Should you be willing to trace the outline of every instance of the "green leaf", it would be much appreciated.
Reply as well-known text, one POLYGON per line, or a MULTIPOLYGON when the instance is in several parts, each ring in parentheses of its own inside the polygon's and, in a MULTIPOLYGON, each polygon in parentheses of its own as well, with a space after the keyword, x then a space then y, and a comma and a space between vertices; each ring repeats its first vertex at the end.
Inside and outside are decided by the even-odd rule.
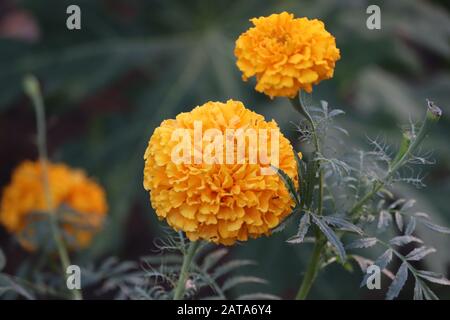
POLYGON ((416 300, 423 300, 424 297, 423 292, 423 287, 422 289, 421 281, 417 280, 416 280, 414 288, 414 294, 413 299, 416 300))
POLYGON ((373 263, 378 266, 379 266, 381 270, 385 269, 392 259, 393 254, 393 250, 392 249, 388 249, 373 263))
POLYGON ((428 300, 439 300, 435 293, 422 281, 418 278, 416 276, 416 280, 414 290, 414 300, 423 300, 424 298, 428 300))
POLYGON ((322 218, 327 224, 332 225, 341 229, 342 229, 355 232, 361 235, 364 233, 362 229, 348 221, 341 217, 331 216, 323 216, 323 218, 322 218))
POLYGON ((346 260, 346 255, 344 247, 338 236, 335 233, 327 224, 318 217, 316 215, 312 215, 313 221, 319 228, 326 237, 331 244, 336 250, 342 262, 346 260))
POLYGON ((386 297, 387 300, 392 300, 397 297, 406 282, 408 275, 408 264, 405 262, 403 262, 400 267, 397 273, 388 290, 386 297))
POLYGON ((284 183, 292 198, 295 202, 296 206, 300 207, 301 205, 299 196, 295 187, 295 184, 293 180, 281 169, 272 166, 277 172, 277 173, 280 177, 284 183))
POLYGON ((395 245, 400 246, 408 244, 412 242, 422 243, 424 242, 420 239, 416 237, 407 235, 403 235, 405 236, 398 236, 393 238, 388 242, 392 245, 395 245))
POLYGON ((298 231, 296 235, 287 240, 288 243, 296 244, 301 243, 303 242, 304 238, 308 231, 310 226, 310 215, 306 213, 307 214, 304 214, 300 221, 298 231))
POLYGON ((403 218, 402 214, 398 211, 396 211, 394 215, 396 224, 401 233, 403 230, 404 225, 403 218))
MULTIPOLYGON (((388 249, 379 257, 376 260, 373 264, 378 266, 381 270, 384 270, 390 262, 392 259, 393 254, 393 250, 392 249, 388 249)), ((360 287, 362 287, 366 285, 367 280, 370 275, 368 274, 366 274, 360 284, 360 287)))
POLYGON ((422 223, 428 228, 432 230, 437 232, 446 234, 450 234, 450 230, 449 228, 437 225, 427 220, 421 220, 422 223))
POLYGON ((428 248, 424 246, 418 248, 416 248, 409 253, 405 258, 410 261, 417 261, 421 260, 426 256, 431 253, 436 252, 436 249, 432 248, 428 248))
POLYGON ((427 300, 439 300, 439 299, 435 293, 426 285, 423 283, 422 282, 423 291, 424 295, 427 300))
POLYGON ((450 280, 446 278, 441 274, 436 273, 428 271, 420 270, 418 270, 417 273, 418 276, 430 282, 442 285, 450 286, 450 280))
POLYGON ((370 237, 368 238, 364 238, 358 239, 347 245, 346 246, 345 248, 347 249, 362 248, 368 248, 374 246, 378 241, 378 239, 374 237, 370 237))
POLYGON ((13 291, 19 295, 29 300, 35 300, 33 293, 32 293, 26 289, 20 284, 13 279, 13 278, 9 276, 4 274, 0 274, 0 283, 6 284, 1 286, 2 290, 5 292, 9 290, 13 291))
POLYGON ((416 218, 412 216, 409 221, 405 231, 405 235, 412 235, 413 231, 414 232, 416 225, 416 218))

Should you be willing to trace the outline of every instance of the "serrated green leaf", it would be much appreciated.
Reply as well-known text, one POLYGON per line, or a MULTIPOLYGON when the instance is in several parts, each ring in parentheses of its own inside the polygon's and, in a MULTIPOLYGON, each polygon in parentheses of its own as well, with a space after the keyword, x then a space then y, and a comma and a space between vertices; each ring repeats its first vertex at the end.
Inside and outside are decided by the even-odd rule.
POLYGON ((416 225, 416 218, 412 216, 411 216, 409 220, 408 224, 405 231, 405 235, 412 235, 413 231, 414 232, 416 225))
POLYGON ((322 218, 327 224, 332 225, 341 229, 342 229, 355 232, 361 235, 363 234, 363 230, 357 226, 341 217, 329 216, 323 216, 323 218, 322 218))
POLYGON ((424 246, 418 248, 416 248, 409 253, 405 258, 410 261, 418 261, 422 259, 426 256, 431 253, 436 252, 436 249, 432 248, 428 248, 424 246))
POLYGON ((5 283, 4 289, 5 288, 9 288, 9 290, 14 291, 14 292, 28 300, 35 300, 33 293, 28 290, 16 281, 11 277, 3 274, 0 274, 2 277, 2 281, 0 282, 5 283))
POLYGON ((427 300, 439 300, 439 298, 437 296, 426 284, 422 283, 422 288, 424 296, 427 300))
POLYGON ((406 202, 406 199, 401 198, 394 201, 394 202, 389 205, 388 210, 400 209, 400 206, 406 202))
POLYGON ((423 300, 424 296, 423 294, 423 290, 421 285, 421 281, 416 280, 414 288, 414 294, 413 299, 416 300, 423 300))
POLYGON ((405 211, 411 208, 415 205, 416 201, 415 199, 410 199, 407 201, 402 205, 400 210, 403 211, 405 211))
POLYGON ((388 211, 384 210, 381 210, 378 217, 377 229, 383 229, 388 227, 392 219, 392 218, 388 211))
POLYGON ((450 234, 450 230, 449 228, 437 225, 427 220, 423 219, 421 221, 424 225, 430 229, 440 233, 449 234, 450 234))
POLYGON ((422 243, 424 242, 420 239, 416 237, 407 235, 403 235, 405 236, 398 236, 393 238, 388 242, 392 245, 395 245, 400 246, 405 245, 412 242, 422 243))
MULTIPOLYGON (((375 260, 374 265, 376 265, 382 270, 384 270, 390 262, 392 260, 393 254, 393 250, 391 249, 387 249, 384 253, 375 260)), ((362 287, 366 285, 367 280, 370 275, 368 274, 366 274, 360 284, 360 287, 362 287)))
POLYGON ((408 264, 405 262, 403 262, 398 270, 394 279, 389 287, 386 297, 387 300, 392 300, 396 298, 405 284, 408 276, 408 264))
POLYGON ((346 260, 346 255, 344 247, 338 236, 335 233, 327 224, 318 217, 316 215, 312 215, 313 221, 319 228, 321 231, 326 237, 330 243, 336 250, 342 262, 346 260))
POLYGON ((366 238, 358 239, 347 245, 346 246, 345 248, 347 249, 364 248, 368 248, 374 246, 378 242, 377 238, 373 237, 368 237, 370 238, 366 238))
POLYGON ((403 218, 402 214, 398 211, 396 211, 394 215, 395 217, 395 221, 397 226, 401 233, 403 230, 404 225, 403 218))
POLYGON ((423 300, 424 298, 428 300, 438 300, 438 298, 432 290, 422 281, 418 278, 416 278, 416 280, 414 290, 414 300, 423 300))
POLYGON ((309 229, 310 225, 310 215, 306 213, 305 213, 301 219, 299 225, 298 231, 296 235, 287 240, 288 243, 299 244, 297 243, 302 243, 309 229))
POLYGON ((295 202, 297 207, 301 207, 300 199, 296 189, 294 181, 281 169, 273 167, 276 171, 279 176, 282 180, 286 187, 291 197, 295 202))
POLYGON ((438 284, 448 286, 450 285, 450 280, 446 278, 442 275, 427 271, 423 271, 419 270, 416 275, 428 281, 438 284))
POLYGON ((341 115, 345 114, 345 112, 343 110, 339 109, 334 109, 328 113, 328 117, 331 118, 341 115))

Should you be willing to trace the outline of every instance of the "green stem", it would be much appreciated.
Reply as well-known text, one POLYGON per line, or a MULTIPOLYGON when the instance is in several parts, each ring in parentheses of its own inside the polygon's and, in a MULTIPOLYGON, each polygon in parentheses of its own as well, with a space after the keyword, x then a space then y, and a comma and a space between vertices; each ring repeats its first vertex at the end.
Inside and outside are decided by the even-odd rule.
POLYGON ((367 193, 354 205, 350 211, 350 215, 351 217, 355 217, 356 215, 367 201, 369 201, 385 184, 385 182, 380 181, 376 181, 372 189, 367 193))
POLYGON ((297 96, 291 99, 289 99, 291 103, 295 110, 296 110, 306 118, 311 127, 314 145, 317 153, 320 153, 320 145, 318 137, 316 131, 316 126, 313 120, 313 119, 305 107, 301 102, 298 94, 297 96))
MULTIPOLYGON (((316 126, 312 117, 309 113, 305 106, 301 102, 298 94, 295 98, 289 99, 293 107, 301 114, 306 118, 311 127, 311 132, 315 149, 316 156, 321 154, 320 142, 318 137, 317 132, 316 126)), ((323 210, 323 204, 324 184, 323 171, 320 165, 320 161, 317 161, 318 170, 319 178, 319 183, 318 206, 318 214, 321 215, 323 210)))
MULTIPOLYGON (((37 142, 40 162, 42 169, 42 177, 47 208, 48 207, 50 224, 53 237, 56 244, 62 267, 62 273, 67 282, 66 270, 71 265, 68 253, 64 243, 62 235, 59 228, 56 214, 53 203, 48 174, 48 170, 47 166, 48 162, 46 136, 45 108, 37 79, 33 76, 26 76, 24 80, 24 87, 25 91, 33 103, 34 109, 35 109, 37 130, 37 142)), ((80 300, 83 298, 80 290, 70 290, 73 299, 80 300)))
POLYGON ((316 241, 310 261, 300 287, 298 291, 296 296, 296 300, 305 300, 319 271, 321 254, 325 244, 325 242, 316 240, 316 241))
POLYGON ((319 166, 319 185, 318 204, 318 215, 322 215, 323 207, 323 203, 324 185, 323 171, 319 166))
POLYGON ((189 270, 196 251, 197 251, 198 247, 199 247, 200 243, 199 241, 195 241, 190 243, 187 253, 184 254, 183 261, 177 285, 175 289, 174 298, 174 300, 182 300, 184 295, 186 285, 186 281, 189 275, 189 270))
MULTIPOLYGON (((296 297, 297 300, 302 300, 306 298, 314 282, 320 267, 320 259, 322 251, 325 245, 326 241, 323 241, 320 231, 316 229, 315 238, 315 244, 311 258, 305 276, 302 281, 296 297)), ((311 132, 315 149, 316 157, 320 155, 321 153, 320 141, 317 133, 317 129, 313 119, 306 108, 300 100, 299 94, 296 97, 290 100, 291 103, 296 110, 305 117, 311 127, 311 132)), ((315 160, 318 172, 319 186, 317 204, 317 209, 318 215, 322 215, 323 209, 324 183, 323 171, 319 160, 315 160)))

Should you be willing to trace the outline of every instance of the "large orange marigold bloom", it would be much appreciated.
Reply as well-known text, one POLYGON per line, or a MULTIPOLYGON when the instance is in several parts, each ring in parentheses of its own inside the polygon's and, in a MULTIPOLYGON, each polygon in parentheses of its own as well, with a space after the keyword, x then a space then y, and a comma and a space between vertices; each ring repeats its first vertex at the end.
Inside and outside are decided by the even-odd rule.
MULTIPOLYGON (((245 141, 245 161, 233 162, 196 163, 194 158, 199 156, 198 150, 200 145, 189 145, 192 152, 191 162, 178 163, 173 161, 172 152, 180 140, 172 138, 177 129, 186 129, 189 140, 198 143, 199 137, 195 137, 195 127, 200 121, 205 136, 208 129, 216 130, 216 135, 229 139, 228 130, 251 129, 257 131, 261 129, 272 130, 278 133, 279 147, 279 167, 287 173, 297 184, 297 170, 292 147, 288 140, 281 134, 275 121, 266 122, 264 117, 245 108, 241 102, 230 100, 225 103, 217 102, 209 102, 197 107, 190 112, 179 114, 175 119, 165 120, 154 132, 145 151, 144 188, 149 191, 152 205, 160 219, 164 219, 176 230, 185 231, 188 238, 193 241, 201 239, 227 245, 268 234, 276 226, 291 212, 293 203, 285 186, 276 173, 272 174, 263 174, 261 168, 269 166, 259 158, 252 162, 250 158, 251 154, 250 137, 240 141, 245 141)), ((211 141, 203 139, 200 143, 204 155, 211 141)), ((231 138, 235 157, 238 149, 236 136, 231 138)), ((265 151, 272 158, 272 149, 269 153, 264 145, 258 144, 259 151, 265 151)), ((272 136, 268 134, 267 146, 270 146, 272 136)), ((222 145, 225 160, 226 149, 222 145)))
POLYGON ((31 241, 34 231, 31 222, 38 221, 51 212, 57 212, 61 215, 62 226, 73 243, 69 243, 69 247, 84 247, 89 244, 95 232, 99 230, 107 211, 107 204, 104 190, 94 181, 88 178, 83 171, 72 169, 63 164, 47 163, 47 169, 52 203, 54 208, 49 210, 43 184, 43 170, 40 162, 24 161, 14 170, 10 184, 4 188, 0 206, 0 223, 5 226, 7 230, 17 235, 20 242, 26 249, 34 249, 37 244, 31 241))
POLYGON ((240 36, 236 42, 235 53, 238 68, 242 71, 244 80, 256 76, 257 84, 255 89, 272 97, 277 96, 295 97, 299 90, 312 91, 312 86, 325 79, 330 79, 333 75, 336 61, 340 59, 340 52, 336 45, 334 37, 326 30, 323 22, 316 19, 310 20, 306 18, 294 18, 293 14, 283 12, 279 14, 273 14, 267 17, 254 18, 249 20, 255 25, 240 36))

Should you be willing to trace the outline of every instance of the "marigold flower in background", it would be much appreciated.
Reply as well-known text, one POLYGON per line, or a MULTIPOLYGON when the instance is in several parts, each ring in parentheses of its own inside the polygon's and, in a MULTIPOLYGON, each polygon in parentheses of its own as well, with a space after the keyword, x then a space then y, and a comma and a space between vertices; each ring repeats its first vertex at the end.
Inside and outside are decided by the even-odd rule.
POLYGON ((267 17, 254 18, 250 20, 254 26, 241 35, 236 42, 235 53, 238 68, 242 71, 244 80, 256 76, 257 83, 255 89, 260 92, 264 93, 272 98, 276 96, 295 97, 299 90, 312 91, 312 86, 325 79, 330 79, 333 75, 336 61, 340 59, 340 50, 336 47, 335 38, 326 30, 323 22, 316 19, 310 20, 306 18, 294 18, 293 14, 283 12, 279 14, 273 14, 267 17))
MULTIPOLYGON (((230 100, 225 103, 217 102, 209 102, 195 108, 191 112, 179 114, 175 119, 165 120, 154 132, 145 151, 144 188, 149 191, 152 205, 160 219, 165 219, 176 231, 183 230, 191 241, 201 239, 227 245, 269 234, 271 229, 278 225, 292 210, 293 202, 284 184, 277 174, 265 175, 261 173, 262 163, 259 158, 257 163, 249 162, 250 148, 245 149, 245 162, 233 163, 173 163, 171 155, 178 141, 173 139, 173 134, 178 128, 187 129, 193 139, 195 122, 201 121, 204 132, 210 129, 218 130, 226 136, 227 129, 232 129, 279 130, 275 121, 265 121, 264 117, 245 108, 241 102, 230 100)), ((288 140, 280 132, 279 137, 279 168, 283 169, 297 184, 297 169, 292 147, 288 140)), ((203 150, 207 149, 207 142, 202 141, 203 150)), ((250 139, 244 140, 248 147, 250 139)), ((194 149, 191 156, 195 155, 194 149)))
POLYGON ((70 238, 69 247, 87 247, 95 233, 100 229, 107 211, 107 205, 105 193, 101 186, 87 177, 83 171, 71 168, 63 164, 53 163, 47 163, 47 169, 52 203, 54 208, 48 208, 46 196, 44 191, 42 163, 27 160, 23 162, 14 170, 10 184, 4 188, 0 205, 0 224, 4 225, 8 231, 17 235, 20 243, 27 249, 33 250, 38 244, 31 241, 34 232, 32 222, 40 221, 47 213, 56 212, 62 217, 61 225, 65 232, 70 238))

